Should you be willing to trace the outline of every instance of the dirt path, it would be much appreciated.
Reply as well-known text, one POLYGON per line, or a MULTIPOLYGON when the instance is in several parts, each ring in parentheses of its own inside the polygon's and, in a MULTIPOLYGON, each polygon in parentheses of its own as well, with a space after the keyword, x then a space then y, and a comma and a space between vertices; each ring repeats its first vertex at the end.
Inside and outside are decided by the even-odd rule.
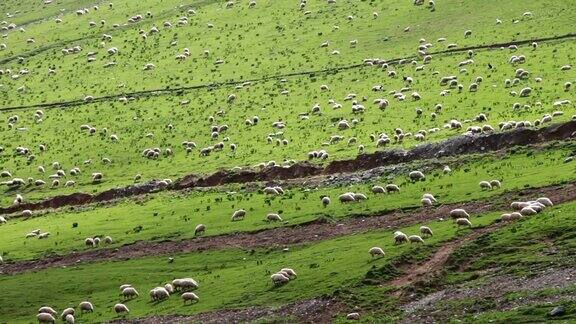
POLYGON ((400 288, 407 285, 414 284, 415 282, 422 281, 435 275, 444 269, 444 266, 454 251, 474 240, 482 235, 491 233, 502 227, 505 223, 498 223, 476 230, 465 236, 445 243, 428 259, 421 263, 409 265, 401 268, 404 275, 396 278, 389 283, 391 285, 400 288))
POLYGON ((346 174, 375 169, 380 167, 466 154, 481 153, 500 151, 517 146, 534 145, 560 140, 570 140, 576 132, 576 121, 569 121, 537 129, 529 129, 523 128, 495 134, 470 136, 466 135, 457 136, 442 142, 419 145, 409 151, 394 149, 359 155, 355 159, 334 161, 324 167, 306 162, 302 162, 287 168, 281 167, 269 167, 258 171, 247 169, 235 172, 224 170, 205 176, 191 174, 179 179, 169 187, 163 187, 160 183, 155 181, 144 184, 106 190, 97 194, 76 193, 50 198, 40 202, 20 204, 0 209, 0 214, 14 214, 23 210, 38 210, 112 201, 118 199, 153 193, 163 190, 184 190, 194 188, 216 187, 228 184, 243 184, 259 182, 282 181, 293 179, 301 179, 317 176, 326 176, 338 174, 346 174))
POLYGON ((513 200, 535 198, 541 196, 546 196, 556 203, 560 203, 576 200, 576 184, 566 184, 508 192, 498 196, 477 201, 445 205, 429 209, 418 208, 411 211, 400 210, 377 216, 360 216, 343 219, 336 223, 314 221, 293 226, 255 231, 194 238, 178 241, 141 241, 115 248, 85 251, 58 256, 51 256, 41 259, 3 264, 0 268, 0 273, 12 274, 55 267, 68 266, 81 263, 117 260, 163 255, 170 255, 175 253, 234 248, 251 249, 266 247, 276 247, 281 248, 292 245, 314 242, 352 234, 375 230, 391 230, 442 218, 446 218, 450 210, 457 208, 463 208, 476 214, 507 209, 508 204, 513 200))
POLYGON ((184 323, 196 322, 220 324, 221 323, 246 323, 258 320, 281 318, 286 320, 290 319, 297 320, 298 323, 328 323, 332 321, 332 315, 344 310, 341 305, 328 298, 317 298, 315 299, 300 301, 276 307, 250 307, 239 309, 225 309, 191 315, 162 315, 130 320, 116 320, 109 323, 120 323, 124 324, 139 323, 145 324, 184 323))

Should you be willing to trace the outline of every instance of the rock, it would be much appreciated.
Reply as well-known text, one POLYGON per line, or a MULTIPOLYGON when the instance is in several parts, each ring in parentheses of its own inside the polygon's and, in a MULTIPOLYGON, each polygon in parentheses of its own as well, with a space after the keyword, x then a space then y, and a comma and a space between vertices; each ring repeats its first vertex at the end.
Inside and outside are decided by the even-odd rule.
POLYGON ((558 306, 556 307, 550 311, 549 315, 553 317, 557 316, 561 316, 565 314, 565 308, 562 306, 558 306))

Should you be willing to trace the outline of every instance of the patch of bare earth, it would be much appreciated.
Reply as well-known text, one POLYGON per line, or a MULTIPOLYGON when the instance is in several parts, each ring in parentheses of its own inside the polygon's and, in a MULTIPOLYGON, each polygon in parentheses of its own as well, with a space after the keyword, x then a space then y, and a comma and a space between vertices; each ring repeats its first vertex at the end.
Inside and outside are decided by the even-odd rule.
POLYGON ((220 323, 246 323, 258 320, 273 319, 284 319, 287 323, 296 321, 299 323, 328 323, 332 321, 332 316, 342 310, 342 306, 331 299, 327 298, 318 298, 309 300, 301 301, 276 307, 250 307, 239 309, 225 309, 191 315, 170 315, 154 316, 137 319, 112 321, 112 323, 125 324, 138 323, 147 324, 180 323, 188 323, 195 322, 219 324, 220 323))
MULTIPOLYGON (((431 221, 446 217, 452 209, 461 208, 480 214, 505 209, 511 201, 518 199, 534 198, 540 196, 546 196, 556 203, 576 200, 576 184, 566 184, 508 192, 498 196, 482 200, 470 202, 444 205, 428 209, 420 208, 410 211, 394 211, 380 216, 360 216, 344 219, 337 223, 322 221, 315 221, 299 225, 247 232, 193 238, 179 241, 141 241, 115 248, 82 251, 63 255, 49 256, 36 260, 12 262, 6 262, 0 266, 0 273, 12 274, 55 267, 70 266, 80 263, 119 260, 197 251, 234 248, 251 249, 266 247, 274 247, 281 248, 293 245, 314 242, 342 236, 376 230, 395 229, 431 221)), ((439 256, 428 267, 443 260, 443 256, 439 256)), ((451 247, 447 247, 443 252, 448 253, 451 247)))

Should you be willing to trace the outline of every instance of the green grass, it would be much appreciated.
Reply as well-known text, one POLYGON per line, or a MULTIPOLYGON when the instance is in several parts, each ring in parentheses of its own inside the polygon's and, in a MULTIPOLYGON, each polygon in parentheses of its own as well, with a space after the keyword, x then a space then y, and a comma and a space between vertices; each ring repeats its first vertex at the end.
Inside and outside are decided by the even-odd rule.
MULTIPOLYGON (((558 68, 572 61, 573 39, 561 43, 543 44, 536 52, 525 46, 516 51, 478 51, 466 74, 460 74, 458 65, 467 55, 435 56, 423 71, 417 72, 412 64, 388 68, 397 71, 399 78, 391 79, 378 67, 363 67, 327 75, 323 73, 287 78, 287 84, 272 80, 240 89, 222 87, 141 99, 125 105, 117 101, 91 104, 77 108, 45 110, 44 122, 38 124, 32 119, 35 109, 0 113, 1 120, 16 114, 21 118, 12 130, 0 123, 0 145, 6 149, 0 156, 1 168, 20 178, 47 179, 48 174, 39 174, 36 167, 59 161, 67 172, 76 165, 84 170, 83 175, 77 179, 79 189, 54 188, 40 190, 43 197, 79 190, 89 192, 131 184, 136 173, 141 173, 144 180, 179 177, 191 173, 209 173, 221 168, 251 166, 264 161, 307 160, 307 152, 324 148, 333 160, 356 157, 357 145, 347 146, 346 141, 353 136, 371 152, 377 148, 368 135, 384 132, 391 136, 397 127, 412 133, 437 127, 442 130, 427 137, 428 141, 439 141, 460 133, 441 129, 447 121, 472 119, 480 112, 487 114, 492 127, 505 120, 535 120, 558 109, 551 106, 555 100, 571 98, 563 89, 564 82, 576 80, 575 70, 560 72, 558 68), (535 89, 530 98, 511 97, 503 84, 520 66, 530 71, 530 78, 512 89, 518 92, 526 85, 535 89), (401 77, 409 75, 415 80, 412 90, 421 94, 423 100, 398 102, 387 92, 405 87, 401 77), (439 86, 440 76, 457 75, 466 91, 443 97, 437 95, 447 87, 439 86), (350 92, 367 97, 365 114, 354 115, 344 98, 350 92), (173 148, 176 156, 150 161, 140 156, 144 148, 173 148), (267 145, 267 135, 278 132, 270 124, 282 119, 287 126, 276 138, 289 140, 288 146, 267 145), (221 141, 229 137, 225 150, 206 157, 199 157, 198 150, 221 141), (27 146, 37 158, 32 162, 12 155, 16 146, 27 146), (78 129, 82 123, 109 130, 107 134, 90 136, 78 129), (339 132, 334 123, 341 119, 358 119, 358 126, 339 132), (308 121, 299 120, 298 113, 309 112, 316 102, 322 106, 322 116, 311 115, 308 121), (98 186, 91 186, 88 176, 93 172, 104 172, 107 181, 98 186), (231 128, 215 140, 211 139, 211 126, 225 124, 231 128), (392 101, 389 109, 381 112, 371 102, 382 96, 392 101), (199 149, 187 155, 180 144, 184 140, 197 142, 199 149), (479 75, 485 80, 476 94, 465 89, 479 75), (513 66, 507 62, 512 54, 528 56, 525 64, 513 66), (429 118, 435 104, 443 104, 443 111, 435 121, 429 118), (243 121, 255 115, 261 117, 259 125, 247 128, 243 121), (322 147, 336 133, 345 138, 341 143, 322 147), (342 104, 343 109, 333 110, 327 103, 330 98, 342 104), (531 105, 530 109, 512 110, 514 102, 531 105), (234 104, 227 104, 226 99, 233 92, 239 97, 234 104), (370 91, 375 84, 385 85, 383 93, 370 91), (423 108, 423 118, 415 118, 415 108, 423 108), (121 141, 112 144, 109 134, 117 134, 121 141), (101 165, 103 156, 112 159, 112 165, 101 165), (228 143, 237 143, 238 150, 231 153, 228 143), (322 84, 329 85, 330 91, 319 91, 322 84), (181 100, 191 100, 188 106, 180 106, 181 100), (47 151, 39 152, 40 143, 47 147, 47 151), (542 77, 543 83, 535 83, 534 77, 542 77), (287 95, 279 95, 284 88, 291 92, 287 95), (207 121, 209 116, 217 116, 213 123, 207 121), (491 71, 486 68, 488 62, 495 66, 491 71), (152 139, 145 137, 149 133, 156 135, 152 139), (82 164, 91 158, 92 165, 82 164), (169 123, 176 127, 168 132, 169 123)), ((443 36, 463 46, 566 33, 571 16, 563 1, 513 1, 504 7, 497 4, 447 1, 434 13, 406 2, 389 1, 379 4, 367 2, 341 3, 328 7, 324 4, 310 4, 313 15, 304 16, 288 2, 259 1, 257 9, 247 9, 243 4, 232 10, 222 9, 222 2, 202 1, 190 4, 199 11, 189 26, 162 31, 145 43, 139 39, 138 31, 184 15, 176 7, 177 1, 171 0, 149 7, 155 18, 109 31, 111 22, 123 22, 130 16, 140 13, 142 4, 129 1, 116 2, 113 10, 103 7, 84 16, 65 12, 62 25, 50 19, 27 26, 27 33, 11 32, 5 40, 10 48, 0 53, 8 57, 50 45, 53 49, 34 55, 22 64, 11 62, 0 65, 0 69, 18 71, 27 67, 31 73, 13 81, 8 75, 0 76, 0 105, 7 106, 56 101, 158 88, 203 84, 232 79, 250 79, 268 75, 311 70, 359 63, 367 57, 393 58, 413 54, 421 37, 433 44, 432 51, 442 50, 447 43, 437 43, 436 38, 443 36), (112 46, 119 47, 118 66, 111 69, 101 68, 109 60, 102 52, 112 46), (343 53, 338 57, 331 56, 318 46, 327 39, 343 53), (85 50, 78 55, 61 56, 61 47, 82 44, 85 50), (173 57, 188 46, 193 54, 186 62, 177 65, 173 57), (535 17, 512 25, 511 20, 530 10, 535 17), (112 33, 115 41, 100 48, 101 33, 112 33), (107 27, 88 29, 89 20, 98 21, 107 17, 107 27), (98 62, 86 64, 86 52, 98 51, 98 62), (151 61, 157 65, 157 70, 143 72, 142 67, 151 61), (214 68, 215 57, 223 57, 228 63, 214 68), (36 44, 26 46, 25 39, 37 34, 36 44), (200 54, 206 48, 212 49, 212 57, 205 59, 200 54), (463 30, 474 29, 473 37, 464 39, 463 30), (216 25, 216 30, 207 31, 205 25, 210 20, 216 25), (348 42, 358 38, 359 46, 351 49, 348 42), (369 18, 374 10, 383 14, 376 20, 369 18), (48 67, 57 68, 55 76, 47 76, 48 67), (19 95, 16 89, 24 85, 30 90, 19 95), (329 31, 334 23, 341 26, 338 32, 329 31), (414 27, 410 33, 402 32, 406 24, 414 27), (346 19, 348 13, 358 17, 350 23, 346 19), (168 46, 173 39, 181 41, 177 47, 168 46), (505 22, 501 25, 494 24, 496 16, 505 22), (444 23, 445 18, 463 29, 444 23), (479 11, 484 15, 464 14, 479 11)), ((571 105, 563 107, 565 115, 556 120, 567 120, 574 112, 571 105)), ((419 143, 408 138, 401 146, 411 147, 419 143)))
MULTIPOLYGON (((131 310, 131 317, 159 314, 180 313, 184 314, 224 308, 235 308, 253 305, 277 305, 298 300, 313 298, 359 282, 368 271, 382 266, 406 253, 412 254, 436 247, 444 241, 470 230, 458 230, 452 221, 436 221, 429 224, 435 231, 435 235, 426 241, 426 246, 403 245, 393 246, 392 230, 372 232, 333 239, 310 245, 291 247, 289 252, 283 252, 278 249, 244 251, 233 248, 219 251, 185 254, 174 254, 175 262, 169 265, 166 257, 152 257, 114 262, 97 263, 1 277, 0 283, 7 291, 0 296, 0 305, 5 313, 0 320, 11 322, 27 321, 39 305, 50 304, 60 309, 74 305, 85 299, 91 300, 96 308, 96 313, 82 317, 87 323, 114 318, 111 307, 121 300, 118 296, 118 285, 128 282, 138 288, 142 297, 127 303, 131 310), (202 287, 197 291, 202 301, 194 306, 182 306, 182 301, 176 296, 163 303, 152 305, 146 295, 149 289, 181 276, 191 276, 197 279, 202 287), (267 274, 283 267, 293 267, 298 274, 298 279, 282 287, 272 288, 267 274), (386 256, 380 259, 372 260, 367 252, 371 246, 380 246, 387 252, 386 256), (312 285, 316 289, 308 289, 312 285)), ((472 218, 476 226, 486 225, 498 218, 497 212, 472 218)), ((401 229, 409 234, 418 233, 418 225, 401 229)))
POLYGON ((359 184, 346 187, 325 187, 312 190, 301 188, 289 188, 285 196, 273 198, 260 192, 246 192, 240 187, 233 187, 225 191, 195 191, 177 194, 169 192, 151 195, 136 200, 125 200, 109 205, 99 205, 71 210, 67 208, 62 211, 52 212, 27 220, 15 219, 0 227, 0 246, 5 260, 14 260, 35 258, 47 254, 67 252, 86 249, 83 240, 87 237, 111 235, 115 240, 115 245, 121 245, 140 240, 175 240, 193 237, 195 225, 202 223, 208 226, 207 236, 234 232, 255 230, 285 225, 293 225, 324 217, 337 219, 360 214, 370 214, 420 206, 421 195, 426 192, 434 193, 441 203, 449 203, 471 201, 527 187, 536 187, 574 180, 573 165, 561 161, 575 148, 571 143, 534 150, 523 150, 507 155, 467 156, 445 163, 452 166, 453 172, 448 175, 442 175, 441 168, 428 171, 428 181, 412 183, 405 178, 410 168, 399 174, 391 174, 381 179, 374 179, 374 183, 359 184), (344 206, 337 201, 338 195, 350 191, 367 193, 369 199, 363 203, 344 206), (397 183, 401 188, 401 193, 380 196, 372 194, 370 188, 375 184, 397 183), (500 179, 503 184, 503 188, 490 191, 479 190, 478 181, 500 179), (48 240, 24 239, 24 235, 36 229, 52 233, 48 240), (249 212, 246 221, 230 222, 233 211, 244 207, 249 212), (285 223, 268 223, 264 219, 269 212, 280 213, 285 223), (323 194, 332 197, 333 203, 326 208, 321 207, 320 198, 323 194), (75 229, 73 223, 79 224, 75 229))

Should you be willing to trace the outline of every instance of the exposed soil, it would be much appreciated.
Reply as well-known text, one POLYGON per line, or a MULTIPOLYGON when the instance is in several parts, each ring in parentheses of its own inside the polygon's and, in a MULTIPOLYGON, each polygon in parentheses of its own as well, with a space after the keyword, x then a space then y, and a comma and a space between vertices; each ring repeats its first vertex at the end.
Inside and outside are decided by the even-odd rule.
POLYGON ((377 216, 359 216, 347 218, 335 223, 324 221, 314 221, 293 226, 247 232, 201 237, 178 241, 142 241, 112 249, 89 250, 60 256, 50 256, 40 259, 28 261, 8 262, 0 266, 0 273, 11 274, 54 267, 69 266, 80 263, 136 258, 159 255, 168 255, 176 253, 228 248, 252 249, 266 247, 272 247, 283 248, 291 245, 308 243, 373 230, 394 229, 422 223, 441 218, 446 218, 450 210, 457 208, 463 208, 477 214, 506 209, 511 201, 519 199, 535 198, 539 196, 546 196, 556 203, 576 200, 576 184, 570 184, 520 190, 477 201, 443 205, 428 209, 420 208, 412 210, 400 210, 377 216))
POLYGON ((279 319, 286 323, 291 323, 295 322, 302 323, 328 323, 332 321, 332 315, 342 311, 342 305, 328 298, 323 299, 319 298, 287 304, 277 307, 251 307, 239 309, 226 309, 190 315, 169 315, 155 316, 138 319, 112 321, 111 323, 120 323, 124 324, 137 323, 149 324, 166 323, 188 323, 192 322, 211 323, 245 323, 257 320, 270 319, 279 319))
POLYGON ((483 153, 503 150, 512 147, 530 145, 552 141, 571 139, 576 132, 576 120, 536 129, 528 129, 522 128, 506 132, 484 135, 460 135, 442 142, 420 145, 410 150, 388 150, 367 154, 363 154, 351 160, 333 161, 324 168, 307 162, 303 162, 289 167, 268 167, 258 171, 249 169, 234 171, 222 170, 208 176, 188 175, 178 180, 169 187, 163 187, 159 181, 153 181, 145 184, 107 190, 95 195, 79 193, 54 197, 40 202, 21 204, 0 209, 0 215, 15 213, 26 209, 37 210, 102 202, 156 192, 163 189, 174 190, 213 187, 234 183, 239 184, 266 181, 274 181, 292 179, 299 179, 314 176, 340 174, 372 169, 383 166, 444 157, 475 153, 483 153))

